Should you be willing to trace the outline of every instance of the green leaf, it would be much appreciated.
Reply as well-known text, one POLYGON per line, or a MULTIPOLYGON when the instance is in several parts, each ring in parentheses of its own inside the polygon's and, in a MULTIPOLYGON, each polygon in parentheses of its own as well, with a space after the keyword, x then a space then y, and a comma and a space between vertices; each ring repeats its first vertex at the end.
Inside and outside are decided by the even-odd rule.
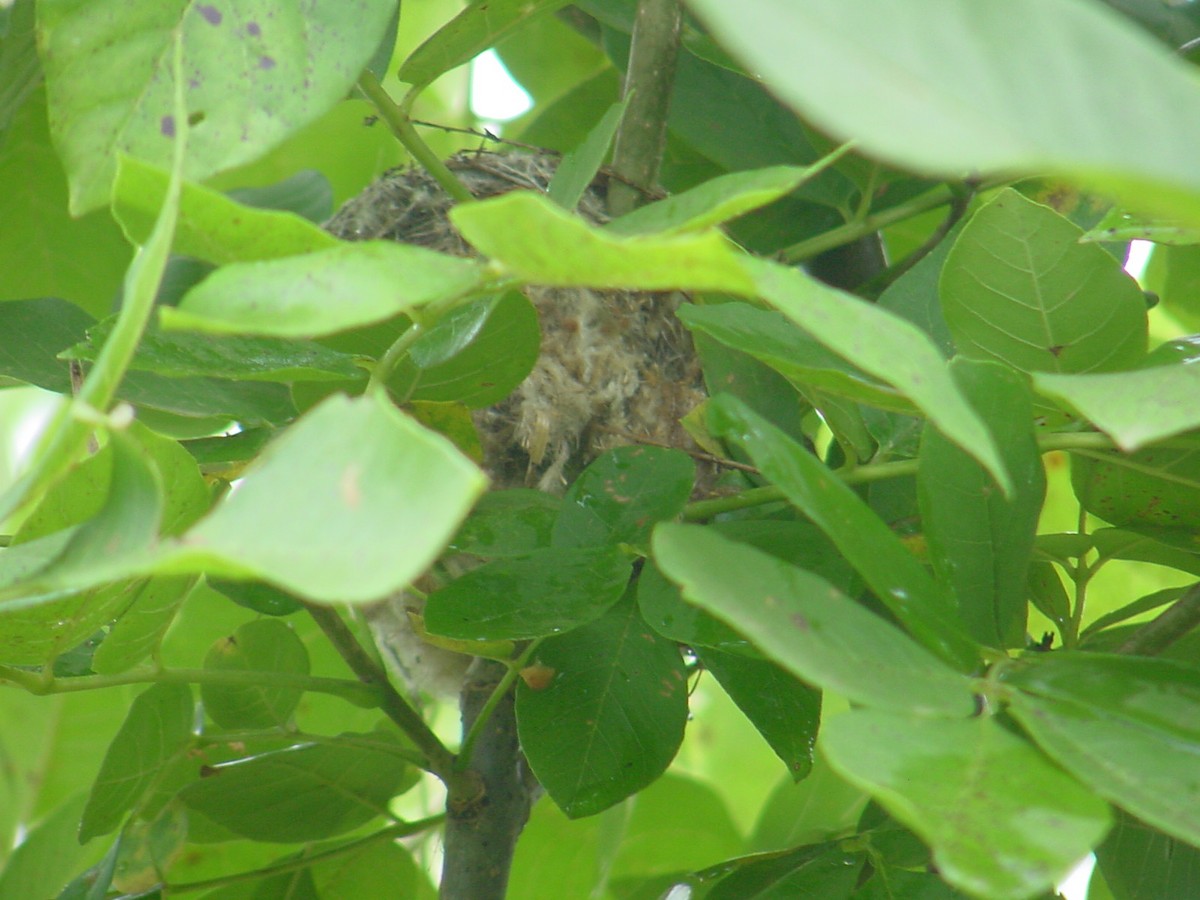
POLYGON ((975 709, 970 679, 950 668, 879 617, 869 613, 819 577, 746 546, 734 543, 703 527, 662 524, 656 529, 653 545, 655 561, 663 572, 682 587, 684 598, 723 620, 750 639, 766 656, 806 682, 831 690, 859 703, 943 716, 967 716, 975 709))
POLYGON ((223 333, 255 334, 282 337, 314 337, 376 322, 438 300, 448 300, 465 295, 483 285, 484 271, 481 264, 390 241, 363 241, 284 259, 227 264, 186 293, 178 307, 160 309, 162 328, 223 333))
POLYGON ((71 182, 71 212, 80 213, 107 202, 117 154, 122 152, 164 166, 170 161, 177 126, 173 118, 172 46, 177 37, 182 41, 183 71, 188 73, 187 112, 192 129, 186 175, 193 182, 256 158, 317 117, 346 95, 384 33, 395 0, 365 0, 348 16, 343 3, 321 0, 303 7, 283 7, 265 0, 234 0, 225 4, 151 4, 137 7, 137 29, 129 29, 128 9, 123 3, 106 0, 81 5, 73 0, 52 0, 39 9, 40 44, 44 52, 52 134, 71 182))
POLYGON ((868 0, 821 0, 801 5, 769 0, 733 5, 714 0, 699 0, 692 7, 727 49, 816 127, 839 138, 858 140, 863 151, 917 172, 958 177, 965 172, 1070 172, 1107 192, 1120 189, 1142 208, 1154 206, 1197 214, 1194 193, 1200 186, 1192 156, 1200 140, 1200 102, 1190 66, 1124 20, 1095 3, 1030 0, 962 4, 954 0, 919 0, 883 9, 868 0), (1131 106, 1123 100, 1130 84, 1147 84, 1144 102, 1131 106), (1055 91, 1029 73, 1047 73, 1047 60, 1053 61, 1055 91), (1163 135, 1148 124, 1163 121, 1177 123, 1163 135), (1069 47, 1059 38, 1071 34, 1069 47))
POLYGON ((870 376, 832 352, 777 311, 762 309, 746 303, 728 302, 705 306, 682 305, 677 315, 690 330, 708 335, 726 346, 746 354, 769 366, 801 390, 817 389, 880 407, 907 412, 913 412, 915 407, 902 393, 870 376))
POLYGON ((930 844, 938 871, 945 880, 966 892, 994 900, 1023 900, 1040 894, 1059 882, 1104 835, 1110 824, 1108 807, 1088 790, 1055 768, 1031 747, 988 717, 959 720, 917 718, 878 710, 854 710, 832 718, 823 726, 822 745, 832 766, 845 778, 871 793, 886 810, 930 844))
POLYGON ((673 236, 615 237, 564 211, 548 199, 528 191, 514 191, 495 198, 457 206, 450 213, 451 221, 471 244, 504 267, 506 273, 524 281, 550 286, 582 286, 647 290, 679 289, 724 291, 741 295, 753 294, 754 286, 744 267, 744 257, 719 233, 712 231, 673 236))
POLYGON ((113 877, 113 886, 126 893, 143 893, 161 885, 163 874, 182 853, 187 835, 188 821, 186 812, 178 802, 171 802, 153 819, 134 819, 122 830, 119 851, 113 877))
POLYGON ((428 882, 407 850, 397 841, 375 841, 347 851, 340 856, 313 865, 310 869, 316 891, 315 895, 323 900, 354 900, 358 898, 392 896, 419 898, 433 896, 419 893, 419 886, 428 882))
MULTIPOLYGON (((807 522, 776 520, 746 520, 713 523, 710 527, 723 536, 766 552, 783 561, 814 573, 849 595, 857 595, 862 589, 861 580, 821 531, 807 522)), ((757 652, 732 628, 708 613, 684 601, 678 587, 665 578, 651 560, 642 570, 637 583, 638 602, 645 620, 662 635, 692 647, 703 646, 730 653, 757 656, 757 652)))
POLYGON ((1071 627, 1071 603, 1057 570, 1053 564, 1043 561, 1032 561, 1028 573, 1028 592, 1030 600, 1040 612, 1053 622, 1063 634, 1063 629, 1071 627))
POLYGON ((942 310, 959 352, 969 358, 998 360, 1024 372, 1080 373, 1122 369, 1137 363, 1145 355, 1147 325, 1145 300, 1138 286, 1113 257, 1094 244, 1081 244, 1082 229, 1049 208, 1027 199, 1013 189, 1006 189, 980 209, 962 230, 946 260, 940 283, 942 310))
POLYGON ((780 488, 791 502, 821 527, 885 605, 912 634, 928 648, 958 666, 973 668, 978 656, 971 640, 960 629, 953 601, 887 525, 859 497, 804 448, 728 395, 716 397, 710 406, 710 419, 718 433, 745 449, 761 473, 780 488))
POLYGON ((76 795, 61 805, 48 816, 30 828, 20 843, 6 859, 0 873, 0 897, 54 897, 63 889, 72 872, 82 863, 87 852, 81 848, 78 839, 79 822, 86 802, 86 795, 76 795))
MULTIPOLYGON (((259 209, 245 205, 209 188, 192 183, 184 183, 180 198, 180 212, 173 251, 220 265, 232 262, 262 260, 302 254, 336 246, 337 240, 318 226, 293 213, 271 209, 259 209)), ((132 242, 141 244, 149 234, 167 189, 168 172, 131 157, 121 168, 113 193, 113 211, 132 242)))
POLYGON ((1183 363, 1102 374, 1076 375, 1036 374, 1033 383, 1038 392, 1061 401, 1078 412, 1113 439, 1122 450, 1133 451, 1148 444, 1200 428, 1200 417, 1194 399, 1200 387, 1200 367, 1183 363))
POLYGON ((528 556, 497 560, 470 571, 430 595, 423 615, 426 628, 434 634, 464 640, 494 640, 535 638, 567 631, 597 619, 622 597, 630 576, 630 558, 617 547, 577 548, 555 548, 536 550, 528 556))
POLYGON ((145 690, 134 699, 127 716, 105 755, 99 774, 93 786, 80 823, 79 838, 81 843, 114 830, 156 782, 162 770, 191 744, 194 704, 189 686, 176 683, 159 683, 145 690))
POLYGON ((763 261, 744 262, 754 276, 759 294, 832 351, 857 365, 862 370, 889 383, 909 399, 947 436, 982 463, 1007 493, 1012 487, 994 442, 984 423, 963 397, 945 367, 943 359, 929 337, 910 323, 869 303, 826 286, 796 270, 763 261))
MULTIPOLYGON (((277 672, 301 675, 309 675, 309 657, 304 645, 293 629, 276 617, 250 621, 240 626, 235 633, 216 641, 205 656, 204 669, 215 672, 277 672)), ((298 688, 248 682, 242 685, 201 683, 201 697, 207 715, 224 729, 283 728, 289 723, 304 691, 298 688)))
POLYGON ((628 93, 624 99, 612 105, 588 135, 584 142, 572 152, 563 156, 548 186, 547 193, 550 199, 566 210, 573 210, 590 186, 608 153, 632 95, 628 93))
POLYGON ((531 371, 537 359, 541 337, 538 315, 530 300, 521 291, 509 290, 500 295, 455 310, 433 325, 429 332, 415 341, 408 355, 387 380, 392 395, 410 400, 463 403, 471 408, 483 408, 503 401, 531 371))
MULTIPOLYGON (((144 335, 131 362, 131 369, 146 371, 169 377, 207 377, 224 379, 287 382, 311 380, 322 381, 365 378, 366 373, 356 365, 352 356, 334 351, 312 341, 290 341, 281 339, 152 331, 144 335)), ((87 342, 70 347, 59 358, 94 361, 112 329, 114 319, 109 318, 88 329, 87 342)))
POLYGON ((188 807, 240 836, 254 841, 307 842, 342 834, 387 813, 387 805, 393 796, 415 783, 415 773, 396 752, 398 742, 381 731, 363 735, 343 735, 338 743, 304 744, 213 766, 209 774, 185 788, 180 796, 188 807))
POLYGON ((1114 454, 1072 455, 1072 486, 1079 501, 1087 511, 1116 526, 1148 527, 1193 533, 1200 525, 1200 449, 1149 447, 1126 456, 1114 454))
POLYGON ((797 781, 806 777, 812 770, 815 741, 820 720, 821 694, 772 662, 754 659, 709 648, 692 648, 704 669, 711 673, 764 738, 797 781))
POLYGON ((419 88, 430 83, 441 74, 468 62, 481 52, 497 43, 534 18, 550 13, 566 5, 569 0, 488 0, 490 2, 471 4, 409 55, 399 70, 398 79, 419 88))
POLYGON ((11 300, 0 304, 0 329, 6 338, 0 345, 0 374, 58 393, 66 394, 71 391, 69 368, 58 359, 58 354, 85 337, 86 330, 95 324, 95 320, 76 305, 54 297, 47 297, 33 300, 11 300))
POLYGON ((697 879, 699 888, 715 874, 721 879, 703 896, 706 900, 769 900, 786 897, 800 897, 827 900, 849 896, 861 875, 866 854, 833 844, 826 843, 802 847, 779 854, 763 854, 735 859, 713 868, 717 871, 697 879))
POLYGON ((522 681, 518 685, 516 710, 521 743, 531 768, 552 799, 571 819, 596 814, 644 788, 662 774, 680 746, 687 715, 686 680, 682 660, 674 644, 657 636, 643 623, 631 598, 608 611, 603 617, 570 633, 545 640, 539 647, 533 660, 554 670, 555 676, 546 689, 535 691, 522 681))
POLYGON ((1182 246, 1200 243, 1200 229, 1190 226, 1180 220, 1138 215, 1114 206, 1091 228, 1082 236, 1081 240, 1093 242, 1122 242, 1136 240, 1143 240, 1165 245, 1182 246))
POLYGON ((1013 716, 1049 756, 1093 791, 1168 834, 1193 844, 1200 842, 1200 786, 1195 777, 1200 751, 1200 668, 1166 660, 1087 654, 1055 654, 1038 658, 1004 678, 1018 690, 1009 697, 1013 716))
POLYGON ((552 545, 562 548, 614 546, 622 543, 645 547, 655 523, 677 517, 692 494, 696 468, 691 459, 680 451, 648 446, 614 448, 592 462, 571 485, 563 499, 561 509, 552 531, 552 545))
POLYGON ((483 495, 450 544, 450 549, 486 559, 522 556, 535 550, 549 546, 551 533, 561 504, 558 498, 529 488, 499 491, 491 491, 483 495))
POLYGON ((206 585, 239 605, 265 615, 282 616, 291 614, 302 608, 300 602, 290 594, 263 582, 238 581, 215 578, 206 578, 206 585))
POLYGON ((417 425, 377 394, 355 399, 333 396, 315 408, 268 447, 246 474, 238 489, 165 554, 190 570, 207 565, 224 574, 270 581, 298 595, 321 602, 352 602, 378 599, 407 585, 435 559, 485 486, 485 477, 444 439, 417 425))
POLYGON ((962 620, 973 639, 1000 648, 1020 646, 1025 642, 1027 572, 1046 488, 1041 457, 1033 434, 1032 401, 1025 380, 1017 373, 998 364, 956 359, 950 367, 964 393, 985 419, 1000 448, 1005 468, 1013 476, 1015 491, 1007 498, 997 491, 985 469, 933 427, 925 430, 922 441, 918 482, 923 529, 936 577, 954 590, 962 620))
POLYGON ((167 576, 152 577, 134 586, 132 597, 93 655, 91 667, 97 674, 114 674, 126 671, 153 653, 158 647, 182 604, 198 581, 194 576, 167 576))
POLYGON ((107 497, 95 515, 84 522, 74 533, 63 551, 49 568, 49 575, 59 584, 69 584, 73 573, 86 571, 97 563, 150 550, 158 537, 164 502, 163 487, 157 471, 145 450, 129 435, 114 431, 109 435, 113 450, 111 475, 107 497))
POLYGON ((710 179, 691 189, 639 208, 609 223, 606 231, 625 236, 655 233, 664 235, 702 230, 716 226, 767 205, 789 194, 836 162, 849 148, 841 148, 808 167, 776 166, 748 171, 733 172, 710 179))
POLYGON ((1200 894, 1200 849, 1175 840, 1149 827, 1127 815, 1121 814, 1105 842, 1096 849, 1097 864, 1116 900, 1166 900, 1173 897, 1180 900, 1200 894))
MULTIPOLYGON (((0 216, 4 222, 21 223, 21 227, 7 228, 0 249, 0 268, 5 274, 0 283, 0 301, 46 296, 68 298, 96 316, 110 311, 113 298, 133 251, 106 210, 97 210, 77 219, 68 213, 68 187, 60 160, 53 150, 48 129, 45 88, 39 84, 14 115, 0 142, 0 183, 6 187, 0 194, 0 216)), ((0 77, 18 72, 0 61, 0 77)), ((4 349, 12 353, 20 347, 19 343, 4 349)))

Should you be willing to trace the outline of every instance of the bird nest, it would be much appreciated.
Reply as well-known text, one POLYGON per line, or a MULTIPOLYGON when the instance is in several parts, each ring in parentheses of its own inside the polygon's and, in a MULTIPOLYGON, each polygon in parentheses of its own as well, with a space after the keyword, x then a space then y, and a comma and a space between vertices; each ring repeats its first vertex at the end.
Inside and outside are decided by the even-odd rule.
MULTIPOLYGON (((531 486, 556 494, 592 459, 614 446, 642 442, 687 449, 694 448, 679 420, 706 396, 692 340, 673 313, 681 300, 678 294, 529 286, 524 291, 539 314, 542 346, 531 373, 505 401, 472 414, 484 448, 484 466, 497 488, 531 486)), ((447 214, 455 202, 423 168, 390 170, 345 205, 325 227, 337 237, 349 240, 390 239, 460 256, 476 254, 453 228, 447 214)), ((449 169, 480 200, 519 189, 545 192, 558 161, 553 155, 519 152, 461 154, 448 161, 449 169)), ((606 221, 603 187, 595 183, 582 197, 577 212, 596 225, 606 221)))

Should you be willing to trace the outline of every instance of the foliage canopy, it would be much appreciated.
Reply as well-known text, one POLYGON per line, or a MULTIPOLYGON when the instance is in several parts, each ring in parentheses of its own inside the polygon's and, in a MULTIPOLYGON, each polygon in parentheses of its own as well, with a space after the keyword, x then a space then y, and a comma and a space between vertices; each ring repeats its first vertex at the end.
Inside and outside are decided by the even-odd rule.
POLYGON ((475 2, 20 0, 0 5, 0 418, 5 437, 0 564, 0 897, 436 897, 435 849, 445 834, 444 896, 546 898, 1043 898, 1089 852, 1099 861, 1092 896, 1131 900, 1200 896, 1200 586, 1200 406, 1196 405, 1200 318, 1200 91, 1187 48, 1200 37, 1200 11, 1155 0, 687 0, 533 0, 475 2), (619 399, 696 397, 660 376, 685 341, 709 395, 682 418, 691 440, 663 440, 637 415, 567 426, 568 401, 546 403, 512 425, 530 487, 497 477, 485 422, 549 351, 552 331, 587 334, 588 317, 558 311, 572 290, 624 311, 598 330, 613 347, 671 296, 686 298, 625 374, 637 381, 619 399), (397 163, 417 166, 470 255, 390 239, 334 212, 397 163), (531 95, 531 109, 496 136, 465 110, 466 64, 491 48, 531 95), (548 184, 477 198, 463 169, 495 152, 555 160, 548 184), (413 690, 386 666, 418 670, 426 658, 448 659, 455 690, 469 661, 460 735, 453 698, 413 690), (1132 239, 1155 242, 1143 289, 1122 267, 1132 239))

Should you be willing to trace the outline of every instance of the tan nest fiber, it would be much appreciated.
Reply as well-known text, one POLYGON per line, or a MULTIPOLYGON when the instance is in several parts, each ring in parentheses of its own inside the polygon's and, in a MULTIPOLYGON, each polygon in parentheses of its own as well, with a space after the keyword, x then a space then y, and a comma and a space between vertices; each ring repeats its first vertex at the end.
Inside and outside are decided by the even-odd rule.
MULTIPOLYGON (((645 442, 689 449, 693 446, 678 420, 705 397, 700 370, 690 337, 674 315, 679 295, 530 286, 525 291, 539 314, 542 336, 539 358, 529 376, 503 403, 473 413, 484 449, 484 465, 497 488, 531 486, 560 494, 569 479, 600 453, 617 445, 645 442)), ((326 226, 331 233, 346 240, 391 239, 461 256, 475 254, 452 227, 447 215, 454 202, 423 168, 390 170, 344 206, 326 226)), ((551 155, 520 152, 459 154, 447 165, 476 198, 482 199, 518 189, 545 191, 558 161, 551 155)), ((606 221, 602 190, 594 184, 579 202, 578 213, 595 224, 606 221)))

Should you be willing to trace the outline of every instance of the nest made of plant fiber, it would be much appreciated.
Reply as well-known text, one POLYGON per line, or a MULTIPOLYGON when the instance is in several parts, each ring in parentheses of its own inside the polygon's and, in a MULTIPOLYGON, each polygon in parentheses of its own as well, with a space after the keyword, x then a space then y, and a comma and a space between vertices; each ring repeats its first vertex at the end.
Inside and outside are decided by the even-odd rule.
MULTIPOLYGON (((531 486, 556 494, 591 460, 612 447, 642 442, 694 450, 694 445, 678 421, 705 397, 701 372, 691 338, 673 313, 682 298, 676 294, 533 287, 524 289, 540 317, 541 345, 538 359, 529 375, 505 401, 473 413, 484 451, 484 465, 496 488, 531 486)), ((326 227, 335 236, 349 240, 391 239, 461 256, 476 255, 449 223, 448 212, 455 202, 424 169, 410 168, 388 171, 340 209, 326 227)), ((558 159, 549 153, 479 151, 457 155, 447 162, 450 169, 478 200, 519 189, 546 192, 558 159)), ((596 183, 585 193, 576 211, 594 224, 605 222, 603 185, 596 183)))

